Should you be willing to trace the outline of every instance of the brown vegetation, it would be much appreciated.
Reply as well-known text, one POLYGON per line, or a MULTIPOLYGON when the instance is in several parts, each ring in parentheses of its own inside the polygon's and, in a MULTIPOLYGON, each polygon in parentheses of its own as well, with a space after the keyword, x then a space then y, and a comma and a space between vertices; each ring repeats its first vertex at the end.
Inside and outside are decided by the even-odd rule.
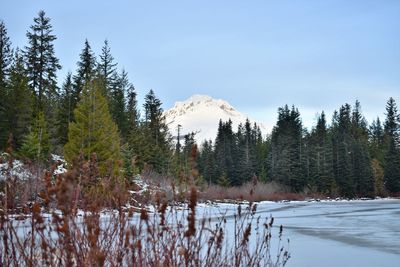
MULTIPOLYGON (((17 221, 18 216, 11 214, 16 211, 8 205, 11 194, 10 190, 6 191, 1 203, 0 224, 0 233, 2 237, 0 245, 0 263, 4 266, 222 266, 284 266, 291 256, 281 243, 282 236, 282 226, 278 232, 279 237, 278 252, 272 255, 271 246, 273 227, 273 218, 262 219, 256 216, 257 205, 252 202, 243 207, 239 205, 233 220, 223 216, 211 218, 200 217, 197 210, 198 194, 196 187, 190 186, 188 191, 181 191, 179 196, 175 191, 175 186, 171 186, 173 193, 172 198, 162 191, 155 191, 152 204, 140 209, 140 214, 136 213, 138 209, 129 205, 129 195, 120 179, 112 176, 100 176, 96 164, 96 158, 92 157, 92 161, 80 163, 77 168, 55 178, 48 171, 41 180, 42 187, 36 199, 31 202, 22 203, 27 216, 17 221), (181 195, 184 195, 184 202, 180 202, 181 195)), ((6 188, 11 188, 6 179, 6 188)), ((250 195, 257 192, 253 190, 250 195)))

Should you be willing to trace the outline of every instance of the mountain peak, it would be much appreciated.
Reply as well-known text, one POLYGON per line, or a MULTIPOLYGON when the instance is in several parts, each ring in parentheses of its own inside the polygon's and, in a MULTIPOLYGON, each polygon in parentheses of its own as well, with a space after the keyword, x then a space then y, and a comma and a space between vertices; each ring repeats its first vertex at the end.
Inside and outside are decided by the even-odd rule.
MULTIPOLYGON (((233 124, 233 130, 237 130, 238 125, 245 122, 248 117, 238 111, 227 102, 221 99, 215 99, 207 95, 202 95, 196 94, 182 102, 180 101, 175 103, 174 107, 164 112, 166 120, 172 135, 176 136, 178 125, 182 127, 181 135, 182 135, 192 132, 196 133, 195 138, 199 144, 205 140, 214 140, 216 136, 219 120, 225 121, 232 120, 233 124)), ((263 132, 266 132, 265 127, 261 124, 257 123, 263 132)), ((253 123, 254 123, 254 120, 248 119, 253 123)))

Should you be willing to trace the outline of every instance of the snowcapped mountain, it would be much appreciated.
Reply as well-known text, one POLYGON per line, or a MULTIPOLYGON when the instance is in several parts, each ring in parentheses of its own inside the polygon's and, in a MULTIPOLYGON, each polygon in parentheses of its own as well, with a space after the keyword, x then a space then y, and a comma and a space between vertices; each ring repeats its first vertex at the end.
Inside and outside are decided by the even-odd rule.
MULTIPOLYGON (((198 143, 201 143, 205 140, 215 140, 217 132, 219 120, 226 121, 231 119, 233 126, 233 130, 236 131, 239 124, 244 123, 248 117, 235 109, 226 101, 219 99, 218 100, 206 95, 194 95, 183 102, 176 102, 174 107, 164 112, 168 126, 173 136, 177 136, 177 131, 178 125, 181 125, 181 136, 191 132, 196 132, 195 136, 198 143)), ((263 133, 267 132, 266 127, 262 124, 256 122, 263 133)), ((254 120, 249 119, 253 125, 254 120)))

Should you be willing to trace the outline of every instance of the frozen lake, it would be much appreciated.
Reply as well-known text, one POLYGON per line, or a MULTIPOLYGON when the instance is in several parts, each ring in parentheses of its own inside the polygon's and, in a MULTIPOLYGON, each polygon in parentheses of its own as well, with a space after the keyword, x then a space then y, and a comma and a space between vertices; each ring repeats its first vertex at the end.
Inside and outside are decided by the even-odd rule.
POLYGON ((400 266, 400 199, 383 199, 382 200, 354 201, 306 202, 273 203, 267 202, 260 203, 258 207, 258 214, 275 217, 276 226, 283 224, 285 237, 290 239, 290 245, 289 249, 292 257, 286 266, 323 266, 328 267, 335 266, 400 266))
MULTIPOLYGON (((278 242, 277 233, 280 225, 284 225, 283 240, 290 239, 289 250, 291 257, 286 266, 291 267, 312 267, 361 266, 365 267, 372 266, 384 267, 389 266, 400 267, 400 199, 380 199, 382 200, 352 201, 292 202, 282 203, 264 202, 258 203, 256 217, 268 218, 272 215, 275 219, 271 254, 276 256, 275 251, 278 242)), ((232 214, 237 211, 237 204, 220 204, 215 205, 199 204, 197 208, 199 216, 204 215, 208 217, 219 217, 223 214, 227 218, 228 241, 233 237, 228 233, 233 229, 234 221, 232 214)), ((20 221, 15 223, 20 230, 21 235, 30 229, 29 224, 20 221)), ((110 215, 106 213, 103 218, 106 222, 110 215)), ((135 216, 131 223, 137 223, 138 216, 135 216)))

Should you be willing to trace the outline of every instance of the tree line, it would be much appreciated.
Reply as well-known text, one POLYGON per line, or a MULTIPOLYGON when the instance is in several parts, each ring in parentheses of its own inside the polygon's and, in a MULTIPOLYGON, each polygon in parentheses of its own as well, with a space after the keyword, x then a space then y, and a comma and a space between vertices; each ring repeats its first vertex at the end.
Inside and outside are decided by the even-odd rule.
POLYGON ((0 21, 0 150, 4 151, 8 146, 12 146, 17 156, 37 162, 47 162, 51 153, 63 154, 71 167, 79 160, 89 160, 95 156, 101 173, 117 172, 126 178, 148 169, 175 177, 187 177, 195 169, 199 170, 198 183, 219 184, 225 186, 238 186, 255 178, 265 182, 273 181, 285 186, 288 190, 300 192, 306 189, 326 194, 352 197, 382 195, 389 193, 400 192, 400 118, 394 98, 389 98, 386 107, 386 117, 383 123, 378 118, 368 125, 361 111, 361 106, 358 101, 352 106, 345 104, 335 111, 329 125, 324 112, 320 114, 316 124, 310 131, 303 126, 300 113, 296 107, 285 106, 278 109, 278 120, 270 135, 263 136, 258 126, 247 121, 234 130, 231 121, 219 121, 217 137, 213 141, 207 140, 197 149, 194 132, 174 142, 170 135, 163 115, 162 104, 152 89, 144 97, 143 113, 139 112, 136 91, 125 70, 119 70, 107 39, 97 57, 93 51, 88 40, 84 42, 83 48, 78 58, 75 72, 67 74, 60 89, 56 72, 62 68, 54 50, 55 35, 50 22, 44 11, 40 11, 27 32, 27 45, 23 48, 13 48, 4 22, 0 21))
POLYGON ((200 172, 207 180, 224 185, 240 185, 251 180, 254 176, 263 181, 274 181, 295 192, 301 192, 305 189, 334 196, 359 197, 365 196, 369 197, 391 193, 400 192, 400 116, 394 99, 390 98, 386 105, 386 116, 383 125, 378 116, 369 126, 361 111, 361 105, 357 100, 354 105, 344 104, 333 115, 329 126, 324 111, 318 116, 317 123, 310 131, 303 126, 300 113, 296 107, 286 105, 278 109, 278 120, 271 133, 267 138, 262 138, 257 125, 251 127, 248 121, 234 132, 231 121, 219 123, 218 133, 214 143, 207 141, 203 143, 199 159, 200 172))

